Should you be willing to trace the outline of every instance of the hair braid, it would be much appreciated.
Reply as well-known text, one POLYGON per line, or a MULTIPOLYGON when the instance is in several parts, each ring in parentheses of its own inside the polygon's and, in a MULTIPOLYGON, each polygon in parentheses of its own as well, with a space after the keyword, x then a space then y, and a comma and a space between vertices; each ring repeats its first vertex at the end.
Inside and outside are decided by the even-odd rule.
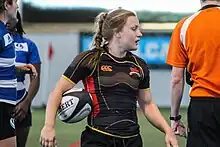
POLYGON ((93 44, 92 46, 96 48, 97 52, 95 54, 91 59, 89 62, 89 64, 91 67, 95 67, 96 65, 99 61, 101 53, 104 52, 104 48, 102 47, 103 37, 102 32, 103 24, 107 16, 107 13, 103 12, 101 13, 96 17, 95 26, 95 32, 93 44))

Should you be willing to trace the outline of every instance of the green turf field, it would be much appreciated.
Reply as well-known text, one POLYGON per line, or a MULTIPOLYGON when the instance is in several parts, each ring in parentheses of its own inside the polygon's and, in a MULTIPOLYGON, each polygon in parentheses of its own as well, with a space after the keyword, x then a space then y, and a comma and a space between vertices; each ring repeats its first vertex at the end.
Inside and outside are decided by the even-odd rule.
MULTIPOLYGON (((72 125, 67 124, 60 122, 62 121, 57 120, 56 123, 56 135, 58 143, 58 147, 68 147, 75 142, 79 140, 81 131, 83 130, 85 125, 85 121, 72 125)), ((151 125, 149 123, 142 114, 139 117, 139 123, 141 127, 141 132, 144 144, 144 147, 165 147, 164 136, 164 134, 157 130, 151 125)), ((27 147, 39 147, 39 139, 40 131, 44 123, 44 119, 45 113, 43 109, 34 109, 32 114, 33 116, 33 126, 30 132, 28 140, 27 147)), ((169 113, 169 109, 162 108, 160 109, 163 115, 167 120, 168 122, 169 113)), ((179 147, 185 147, 185 139, 181 138, 179 138, 179 147)), ((186 122, 186 110, 184 109, 180 111, 183 116, 183 121, 186 122)))

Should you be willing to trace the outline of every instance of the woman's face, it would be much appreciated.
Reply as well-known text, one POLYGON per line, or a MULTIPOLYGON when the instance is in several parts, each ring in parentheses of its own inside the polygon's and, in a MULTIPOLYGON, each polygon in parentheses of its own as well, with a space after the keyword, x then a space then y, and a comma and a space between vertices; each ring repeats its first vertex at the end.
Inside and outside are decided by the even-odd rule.
POLYGON ((16 18, 13 18, 9 20, 6 24, 7 29, 11 32, 13 32, 15 30, 16 26, 16 25, 18 21, 16 18))
POLYGON ((139 42, 141 35, 142 37, 142 34, 140 30, 140 26, 138 18, 135 16, 129 16, 127 19, 127 20, 124 26, 120 32, 118 33, 117 33, 119 37, 118 36, 118 40, 120 47, 121 47, 125 49, 125 51, 128 51, 137 50, 138 46, 138 40, 139 42))
POLYGON ((12 4, 10 4, 8 3, 6 7, 7 11, 6 10, 7 14, 7 19, 9 19, 9 20, 13 18, 16 18, 17 11, 18 7, 17 0, 12 0, 12 4))

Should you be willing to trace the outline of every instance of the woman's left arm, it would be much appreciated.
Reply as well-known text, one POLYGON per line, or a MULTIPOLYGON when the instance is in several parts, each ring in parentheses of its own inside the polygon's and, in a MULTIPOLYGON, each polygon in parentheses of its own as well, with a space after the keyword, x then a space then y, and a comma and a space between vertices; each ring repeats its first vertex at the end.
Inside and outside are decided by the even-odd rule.
POLYGON ((151 124, 160 130, 165 133, 172 131, 168 124, 164 118, 161 114, 158 108, 154 102, 153 101, 152 96, 150 90, 151 89, 139 89, 138 96, 138 101, 139 105, 143 112, 144 116, 148 119, 151 124))

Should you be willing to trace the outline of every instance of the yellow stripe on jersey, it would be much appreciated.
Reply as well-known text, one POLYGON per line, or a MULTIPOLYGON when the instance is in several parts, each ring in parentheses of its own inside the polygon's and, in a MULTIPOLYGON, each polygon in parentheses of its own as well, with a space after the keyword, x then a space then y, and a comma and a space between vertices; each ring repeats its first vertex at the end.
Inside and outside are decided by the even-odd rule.
POLYGON ((72 84, 75 85, 77 84, 75 83, 67 77, 64 75, 61 76, 72 84))
POLYGON ((124 138, 124 139, 128 138, 132 138, 138 136, 138 134, 129 136, 123 136, 111 134, 107 132, 105 132, 95 128, 88 125, 87 125, 89 128, 95 131, 103 134, 106 135, 119 138, 124 138))
POLYGON ((147 89, 143 89, 147 91, 151 89, 149 88, 145 88, 147 89))

